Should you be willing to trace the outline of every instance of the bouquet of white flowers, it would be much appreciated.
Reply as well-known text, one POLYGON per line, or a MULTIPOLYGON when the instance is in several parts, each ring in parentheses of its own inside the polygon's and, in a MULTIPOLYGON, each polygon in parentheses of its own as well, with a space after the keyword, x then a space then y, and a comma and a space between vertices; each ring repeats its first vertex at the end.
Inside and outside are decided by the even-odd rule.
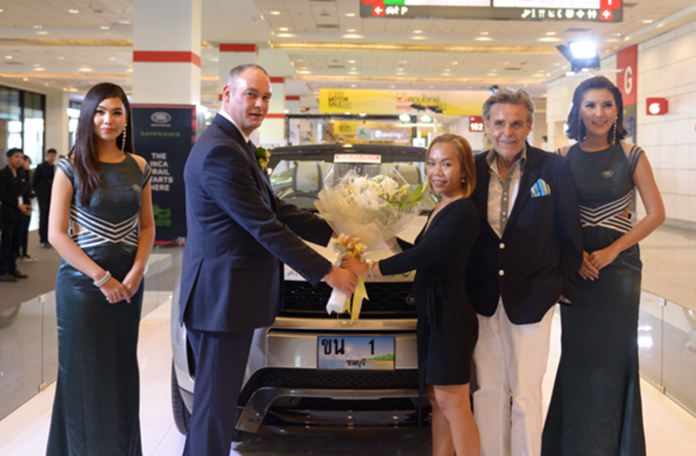
MULTIPOLYGON (((386 247, 386 241, 404 229, 418 212, 420 202, 426 190, 422 183, 412 188, 394 168, 390 175, 379 174, 373 177, 361 176, 354 170, 348 171, 335 186, 322 188, 315 203, 321 217, 326 220, 336 233, 347 235, 339 238, 336 247, 341 257, 347 254, 360 257, 363 252, 386 247)), ((353 321, 358 318, 363 297, 367 297, 362 279, 355 291, 352 305, 344 294, 334 290, 327 304, 327 312, 342 313, 350 310, 353 321)))

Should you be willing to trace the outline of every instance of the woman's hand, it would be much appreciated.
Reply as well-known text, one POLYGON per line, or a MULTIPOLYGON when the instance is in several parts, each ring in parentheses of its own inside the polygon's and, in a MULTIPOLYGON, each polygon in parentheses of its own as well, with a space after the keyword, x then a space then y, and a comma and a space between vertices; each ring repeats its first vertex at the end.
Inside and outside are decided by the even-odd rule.
POLYGON ((356 274, 356 275, 364 277, 368 275, 369 269, 368 264, 359 259, 347 256, 343 258, 341 263, 341 267, 349 270, 356 274))
POLYGON ((130 303, 131 292, 126 288, 123 284, 114 278, 112 276, 107 283, 98 288, 104 295, 106 299, 110 304, 114 304, 124 300, 130 303))
POLYGON ((581 266, 579 270, 579 274, 583 279, 588 280, 595 280, 599 278, 599 269, 595 267, 591 260, 591 255, 587 252, 583 250, 583 261, 581 266))
POLYGON ((619 253, 617 250, 611 246, 595 251, 590 254, 590 262, 596 269, 598 271, 611 264, 615 260, 619 253))
POLYGON ((128 290, 129 294, 130 299, 138 290, 142 281, 143 275, 143 271, 136 269, 131 269, 128 273, 124 279, 122 283, 124 287, 128 290))

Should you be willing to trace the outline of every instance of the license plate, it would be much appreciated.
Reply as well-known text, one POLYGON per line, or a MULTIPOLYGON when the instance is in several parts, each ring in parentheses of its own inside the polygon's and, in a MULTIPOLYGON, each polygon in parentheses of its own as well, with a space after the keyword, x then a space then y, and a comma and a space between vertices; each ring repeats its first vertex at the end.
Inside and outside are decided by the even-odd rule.
POLYGON ((393 370, 395 366, 395 356, 394 337, 388 336, 317 336, 317 364, 319 369, 353 369, 376 370, 393 370))

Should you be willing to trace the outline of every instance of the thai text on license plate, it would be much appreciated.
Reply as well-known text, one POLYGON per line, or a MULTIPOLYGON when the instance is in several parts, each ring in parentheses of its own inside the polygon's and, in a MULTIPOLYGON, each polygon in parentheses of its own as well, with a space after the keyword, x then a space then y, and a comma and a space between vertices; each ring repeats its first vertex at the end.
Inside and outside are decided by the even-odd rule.
POLYGON ((394 337, 390 336, 317 336, 317 365, 319 369, 355 369, 378 370, 393 370, 395 366, 395 356, 394 337))

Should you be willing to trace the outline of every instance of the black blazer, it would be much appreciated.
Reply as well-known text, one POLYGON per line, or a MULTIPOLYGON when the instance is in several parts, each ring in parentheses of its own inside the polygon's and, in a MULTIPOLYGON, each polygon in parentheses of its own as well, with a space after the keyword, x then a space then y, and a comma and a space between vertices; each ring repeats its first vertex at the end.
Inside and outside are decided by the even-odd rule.
POLYGON ((32 184, 37 196, 39 200, 46 201, 50 199, 52 184, 55 172, 55 165, 49 164, 48 162, 44 161, 35 168, 32 184))
MULTIPOLYGON (((0 171, 0 200, 2 204, 0 211, 0 219, 8 221, 17 221, 21 219, 22 214, 19 208, 19 197, 23 196, 23 190, 22 171, 18 168, 16 178, 13 174, 8 165, 0 171)), ((30 202, 26 201, 27 205, 30 202)))
POLYGON ((498 237, 487 221, 488 190, 490 179, 490 173, 485 153, 477 156, 476 162, 478 181, 474 196, 481 218, 481 230, 471 256, 472 266, 467 277, 472 301, 477 311, 484 316, 491 316, 495 313, 500 296, 508 317, 513 324, 525 324, 538 322, 562 294, 571 301, 575 293, 575 277, 582 261, 582 234, 575 185, 567 159, 527 145, 527 157, 520 183, 519 191, 502 237, 498 237), (550 188, 550 195, 532 198, 531 189, 538 179, 543 179, 550 188))
POLYGON ((332 229, 319 217, 278 200, 274 195, 254 156, 245 143, 241 134, 233 124, 218 114, 193 147, 185 166, 187 229, 187 240, 183 257, 180 292, 180 322, 186 321, 188 328, 211 331, 245 330, 271 325, 277 313, 283 276, 282 262, 286 263, 314 285, 331 269, 331 263, 306 245, 295 233, 311 241, 322 244, 328 243, 332 229))
POLYGON ((419 319, 424 319, 427 323, 441 327, 448 324, 442 319, 448 317, 442 312, 454 310, 440 308, 443 301, 452 303, 463 312, 470 306, 466 283, 462 278, 465 274, 466 268, 474 266, 469 260, 472 247, 477 238, 480 224, 479 217, 474 202, 470 198, 452 202, 441 210, 430 223, 428 229, 421 232, 413 246, 399 240, 404 252, 379 261, 380 272, 385 275, 401 273, 416 269, 414 288, 418 309, 419 319))

